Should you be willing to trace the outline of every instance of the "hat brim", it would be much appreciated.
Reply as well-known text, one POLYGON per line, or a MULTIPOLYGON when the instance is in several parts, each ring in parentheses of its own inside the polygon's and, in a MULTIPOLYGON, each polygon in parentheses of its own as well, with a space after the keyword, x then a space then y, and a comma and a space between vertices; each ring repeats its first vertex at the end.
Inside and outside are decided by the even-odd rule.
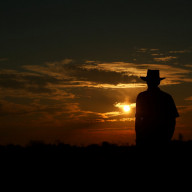
MULTIPOLYGON (((153 80, 155 79, 150 79, 146 77, 142 77, 142 75, 140 78, 145 81, 149 80, 153 80)), ((166 78, 158 78, 160 81, 166 78)))

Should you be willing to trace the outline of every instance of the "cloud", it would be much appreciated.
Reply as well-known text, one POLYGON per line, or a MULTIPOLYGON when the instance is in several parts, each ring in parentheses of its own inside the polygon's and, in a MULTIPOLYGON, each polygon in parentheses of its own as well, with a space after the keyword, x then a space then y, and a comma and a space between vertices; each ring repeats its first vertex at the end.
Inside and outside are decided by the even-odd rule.
MULTIPOLYGON (((192 109, 192 105, 185 105, 181 106, 178 106, 178 109, 180 116, 184 114, 186 115, 186 113, 191 116, 192 109)), ((183 116, 183 118, 184 118, 184 117, 183 116)))
POLYGON ((191 70, 185 69, 183 67, 171 65, 155 64, 152 65, 146 64, 143 65, 150 69, 159 69, 160 71, 160 76, 163 77, 167 78, 160 83, 163 85, 180 84, 186 82, 192 82, 192 78, 190 76, 191 70))
POLYGON ((71 59, 63 59, 65 60, 54 62, 48 62, 41 66, 37 65, 26 65, 22 67, 27 71, 22 72, 7 70, 1 72, 0 82, 0 86, 6 88, 25 89, 31 92, 40 92, 49 93, 57 91, 65 88, 80 87, 107 88, 134 88, 145 87, 146 84, 140 78, 140 76, 145 76, 148 68, 153 69, 159 69, 162 77, 163 76, 168 78, 162 82, 163 85, 178 84, 184 82, 192 82, 191 78, 187 75, 192 71, 178 66, 161 64, 140 64, 121 62, 114 62, 108 63, 97 61, 93 61, 77 62, 71 59))
POLYGON ((178 50, 176 51, 169 51, 169 53, 177 54, 190 53, 192 51, 188 50, 178 50))
POLYGON ((183 65, 188 68, 192 68, 192 64, 186 64, 188 65, 183 65))
MULTIPOLYGON (((162 77, 166 77, 166 80, 162 81, 163 86, 164 85, 179 84, 185 82, 192 82, 192 78, 189 76, 191 72, 191 70, 189 69, 184 69, 183 67, 167 64, 141 64, 129 63, 121 62, 105 63, 95 62, 93 63, 91 65, 91 63, 83 65, 83 67, 90 70, 90 69, 94 69, 106 71, 115 71, 117 72, 126 74, 128 76, 134 76, 139 77, 136 79, 139 79, 140 76, 146 76, 147 70, 148 69, 156 69, 160 70, 160 73, 162 77)), ((136 86, 141 82, 142 84, 142 81, 138 81, 140 80, 136 81, 136 86)))
POLYGON ((6 58, 0 58, 0 62, 3 61, 8 61, 10 59, 6 58))
POLYGON ((154 48, 149 50, 152 52, 159 51, 159 49, 154 48))
POLYGON ((79 68, 78 70, 74 70, 71 74, 75 77, 80 80, 85 80, 97 83, 98 84, 110 84, 114 85, 121 84, 140 82, 140 80, 137 76, 131 75, 128 76, 128 75, 122 72, 111 71, 107 71, 103 70, 93 69, 79 68))
POLYGON ((185 98, 185 100, 190 101, 192 101, 192 96, 185 98))
POLYGON ((0 75, 0 87, 8 89, 24 89, 28 91, 29 92, 41 93, 46 92, 46 93, 50 93, 54 90, 48 88, 47 84, 52 83, 57 84, 59 81, 55 78, 51 76, 47 75, 42 75, 35 73, 21 72, 14 70, 1 70, 0 75))
MULTIPOLYGON (((145 76, 147 69, 159 69, 162 76, 167 77, 167 79, 162 82, 164 85, 173 84, 178 84, 184 82, 191 82, 191 79, 188 75, 191 71, 178 66, 165 64, 140 64, 121 62, 115 62, 107 63, 98 61, 94 61, 76 62, 72 60, 68 59, 69 60, 63 60, 60 62, 47 63, 43 66, 24 66, 25 69, 38 73, 42 75, 46 75, 56 79, 58 83, 50 82, 49 85, 53 84, 60 88, 71 87, 90 87, 117 88, 127 88, 131 87, 133 88, 140 87, 144 87, 145 83, 140 78, 140 76, 145 76)), ((163 61, 175 58, 170 56, 159 59, 163 61)))
POLYGON ((135 119, 134 115, 127 115, 126 113, 118 111, 111 111, 113 112, 108 112, 101 114, 103 118, 103 121, 106 122, 112 122, 127 121, 135 121, 135 119))
POLYGON ((164 54, 157 53, 153 53, 150 55, 155 56, 162 56, 164 54))
POLYGON ((17 70, 0 70, 0 77, 1 107, 1 115, 14 116, 20 116, 19 121, 26 115, 27 116, 26 121, 31 122, 33 125, 39 121, 41 125, 45 124, 47 125, 56 124, 61 126, 64 123, 74 121, 86 123, 87 122, 103 122, 134 121, 135 99, 139 89, 145 87, 146 83, 141 80, 139 76, 146 76, 147 69, 159 69, 162 77, 166 77, 166 80, 162 81, 163 85, 179 84, 185 82, 191 82, 190 74, 192 70, 183 68, 179 66, 164 64, 140 64, 125 62, 120 62, 82 61, 75 61, 71 59, 64 59, 64 60, 52 62, 47 62, 41 65, 26 65, 17 70), (125 114, 121 109, 124 104, 128 104, 133 108, 129 114, 125 114), (23 96, 31 100, 22 102, 23 96), (13 107, 13 111, 9 110, 13 107))
POLYGON ((13 114, 18 115, 23 115, 27 113, 32 112, 34 109, 34 107, 26 105, 18 104, 17 104, 3 100, 1 100, 0 103, 0 116, 15 115, 13 114))
POLYGON ((162 81, 162 85, 179 84, 185 82, 192 82, 190 75, 192 69, 186 69, 179 66, 164 64, 140 64, 121 62, 113 62, 109 63, 97 61, 93 61, 77 62, 71 59, 63 59, 65 60, 54 62, 48 62, 41 66, 37 65, 26 65, 22 67, 26 71, 12 70, 1 70, 0 75, 0 90, 6 95, 10 95, 14 96, 25 95, 29 97, 34 97, 38 98, 43 95, 53 99, 72 99, 76 97, 75 94, 71 93, 71 90, 75 88, 77 89, 80 88, 81 89, 85 87, 89 88, 104 89, 108 88, 109 89, 140 88, 145 87, 146 83, 141 80, 139 76, 146 76, 147 69, 159 69, 161 77, 166 77, 166 79, 162 81))
POLYGON ((79 107, 78 108, 79 103, 69 102, 56 102, 55 100, 45 101, 45 102, 41 100, 36 99, 27 104, 16 104, 13 99, 11 102, 1 98, 0 103, 0 115, 1 125, 4 126, 24 127, 28 128, 29 127, 46 127, 44 126, 53 127, 64 126, 67 122, 69 123, 70 122, 81 121, 80 116, 79 116, 75 114, 81 113, 79 107), (52 102, 53 104, 49 103, 52 102))
POLYGON ((144 53, 146 53, 148 49, 146 48, 141 48, 137 50, 137 52, 144 53))
POLYGON ((123 109, 125 105, 129 105, 131 109, 132 108, 135 108, 136 107, 136 103, 130 103, 132 104, 126 103, 115 103, 114 106, 121 109, 122 110, 123 109))
MULTIPOLYGON (((86 61, 82 64, 83 63, 75 63, 74 60, 72 64, 70 59, 70 63, 63 63, 63 61, 59 62, 47 63, 43 66, 39 66, 35 65, 31 66, 24 66, 22 67, 26 70, 32 71, 39 74, 45 74, 55 78, 61 81, 62 82, 58 85, 61 87, 61 86, 66 87, 70 86, 73 87, 110 87, 108 88, 120 87, 131 86, 127 84, 129 84, 142 83, 141 79, 137 76, 132 75, 128 75, 125 71, 103 70, 98 67, 100 66, 90 68, 88 67, 90 62, 92 66, 91 61, 86 61)), ((139 85, 137 86, 141 86, 143 85, 139 85)))
POLYGON ((166 62, 177 58, 178 57, 170 56, 165 56, 167 57, 162 57, 154 58, 155 61, 160 62, 166 62))

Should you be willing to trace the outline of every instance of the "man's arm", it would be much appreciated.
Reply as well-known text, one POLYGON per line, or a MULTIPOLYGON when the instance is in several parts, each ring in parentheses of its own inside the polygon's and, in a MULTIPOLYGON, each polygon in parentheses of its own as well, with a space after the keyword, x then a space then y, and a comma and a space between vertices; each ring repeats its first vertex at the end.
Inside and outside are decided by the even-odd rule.
POLYGON ((169 106, 169 110, 168 108, 170 116, 175 118, 179 117, 179 113, 178 112, 174 101, 171 95, 168 102, 169 106))

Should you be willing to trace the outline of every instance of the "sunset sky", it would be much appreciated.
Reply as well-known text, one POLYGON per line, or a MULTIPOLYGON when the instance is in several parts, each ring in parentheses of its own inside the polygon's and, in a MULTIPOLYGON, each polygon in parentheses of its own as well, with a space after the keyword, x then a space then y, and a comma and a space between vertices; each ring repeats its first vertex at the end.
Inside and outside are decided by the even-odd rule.
POLYGON ((47 143, 59 141, 75 145, 86 145, 106 141, 117 144, 135 144, 135 104, 138 93, 147 89, 145 82, 141 80, 139 76, 146 76, 147 69, 160 69, 160 77, 167 77, 161 83, 161 89, 171 94, 174 99, 180 115, 177 122, 174 138, 178 139, 178 134, 182 134, 185 140, 192 139, 192 11, 192 1, 188 0, 160 1, 145 0, 141 1, 136 0, 34 0, 1 0, 0 5, 0 140, 0 145, 13 143, 24 145, 33 140, 41 140, 47 143), (124 110, 125 105, 130 107, 129 111, 124 110))

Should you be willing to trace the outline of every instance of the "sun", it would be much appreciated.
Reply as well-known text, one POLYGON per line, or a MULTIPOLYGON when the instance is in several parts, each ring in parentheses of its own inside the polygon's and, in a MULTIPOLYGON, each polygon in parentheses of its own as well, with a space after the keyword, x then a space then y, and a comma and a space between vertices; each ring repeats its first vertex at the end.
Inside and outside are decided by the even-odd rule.
POLYGON ((130 106, 129 105, 125 105, 124 104, 123 109, 125 112, 129 112, 130 110, 130 106))

